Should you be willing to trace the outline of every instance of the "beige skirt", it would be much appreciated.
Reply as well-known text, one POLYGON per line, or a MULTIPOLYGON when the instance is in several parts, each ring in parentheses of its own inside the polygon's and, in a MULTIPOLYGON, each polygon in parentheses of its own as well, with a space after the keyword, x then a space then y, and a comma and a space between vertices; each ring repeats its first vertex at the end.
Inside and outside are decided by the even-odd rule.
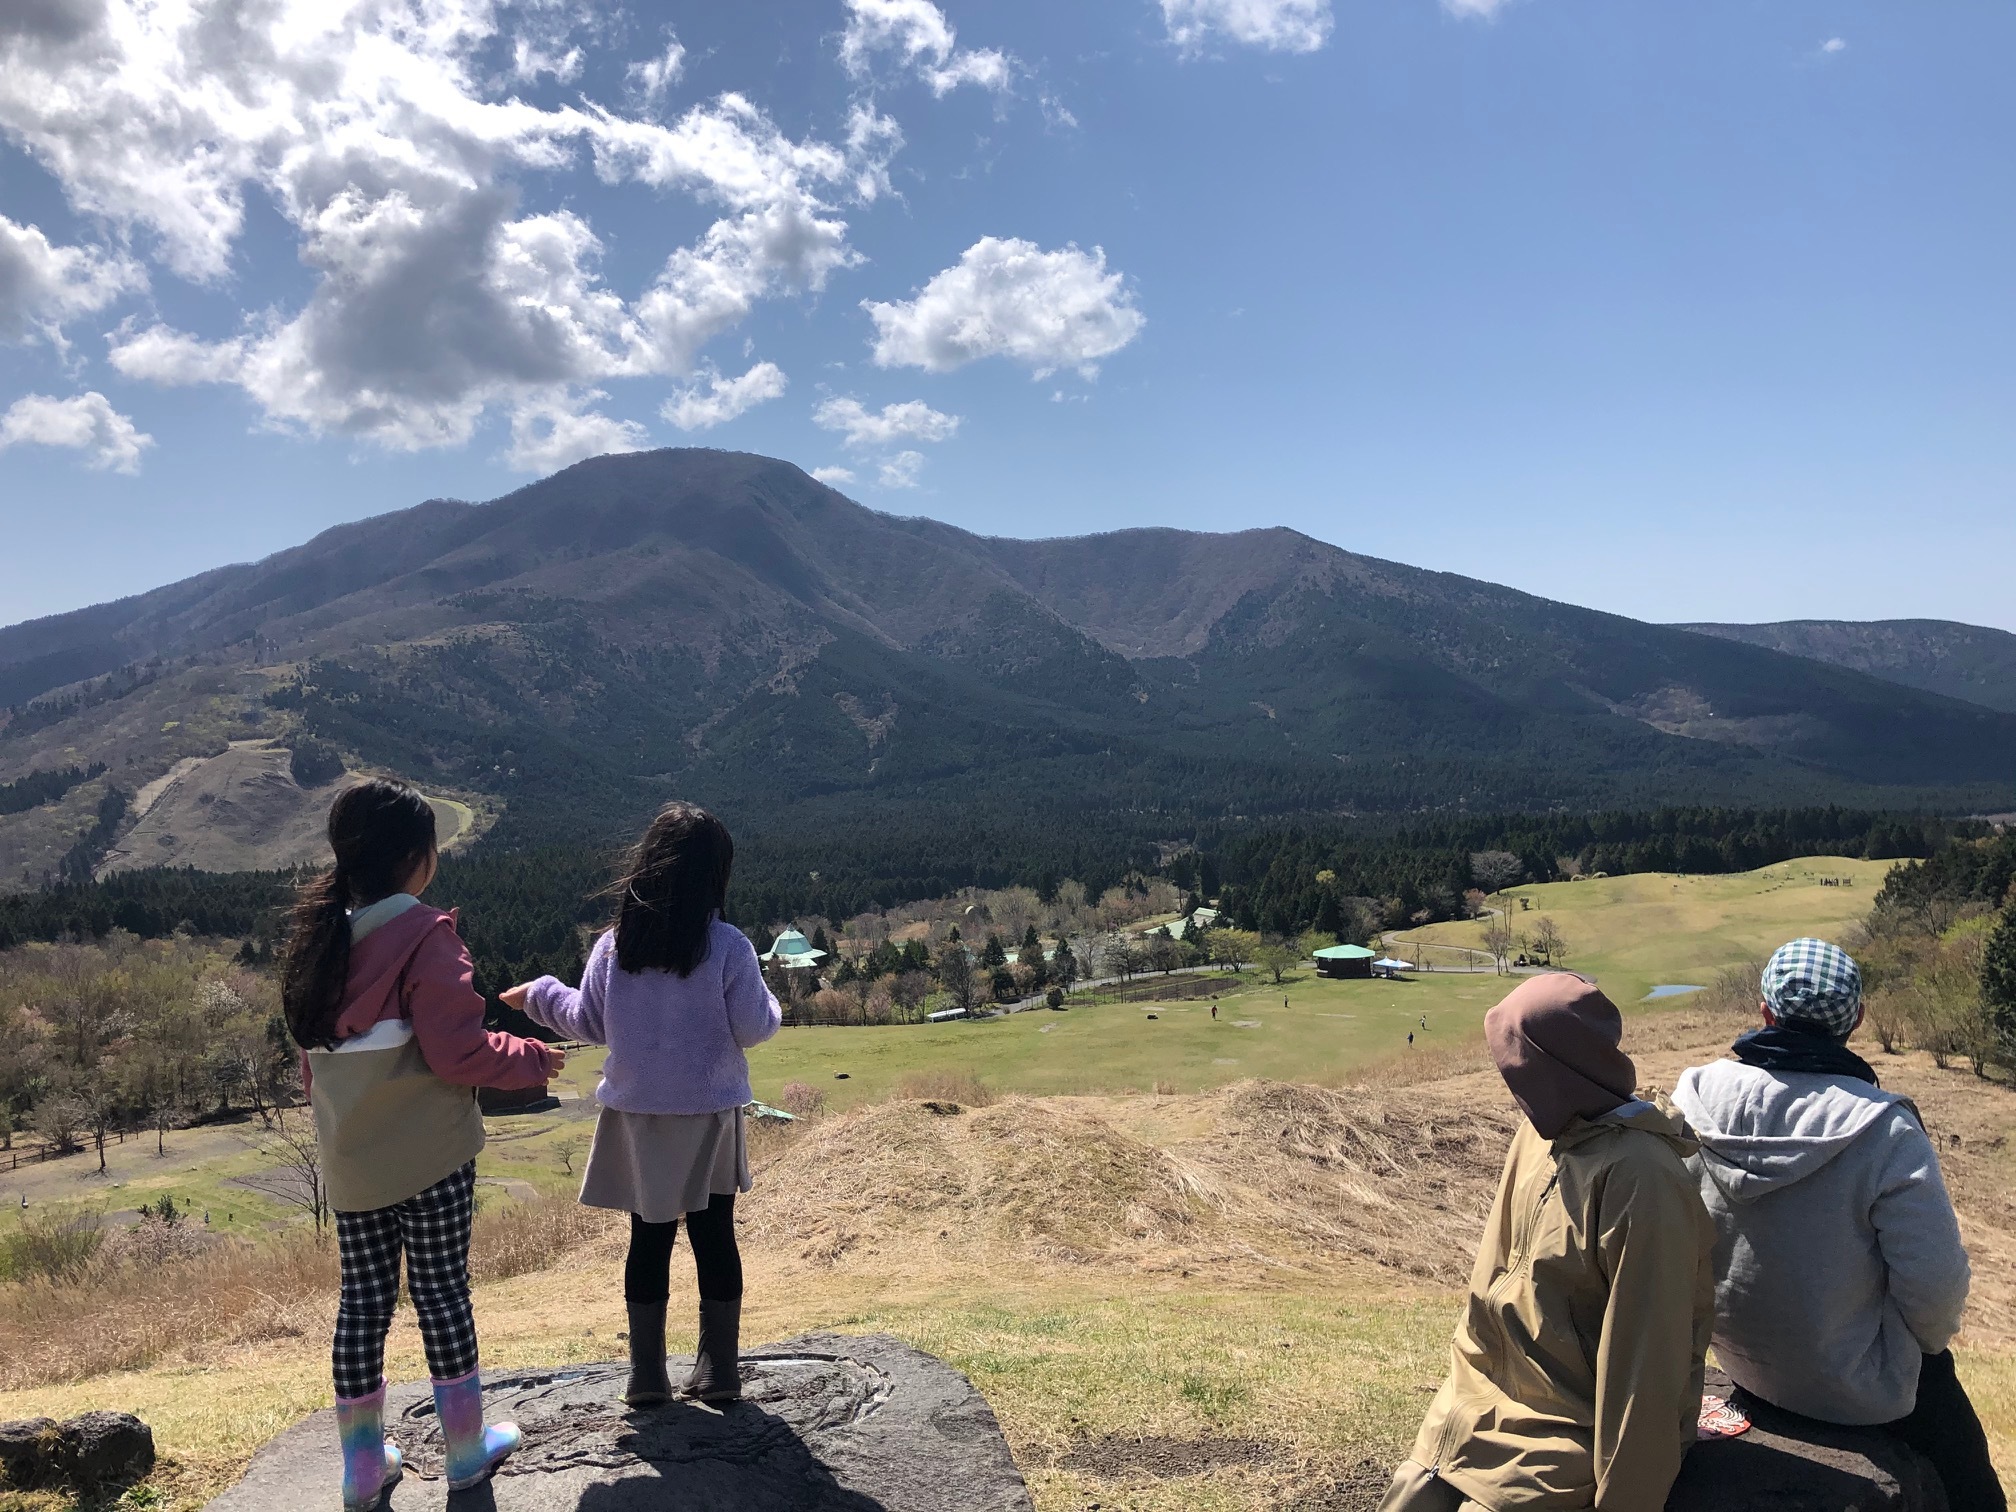
POLYGON ((751 1190, 746 1144, 744 1110, 740 1108, 694 1115, 632 1113, 606 1107, 601 1111, 579 1198, 581 1204, 635 1213, 647 1222, 662 1223, 708 1207, 711 1196, 751 1190))

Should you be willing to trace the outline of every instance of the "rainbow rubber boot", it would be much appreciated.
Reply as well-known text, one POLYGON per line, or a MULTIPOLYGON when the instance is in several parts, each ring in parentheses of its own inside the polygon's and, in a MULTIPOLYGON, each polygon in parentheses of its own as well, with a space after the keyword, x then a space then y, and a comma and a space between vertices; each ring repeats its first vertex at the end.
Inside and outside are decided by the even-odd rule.
POLYGON ((432 1387, 445 1448, 448 1489, 462 1491, 487 1479, 498 1463, 519 1446, 522 1434, 514 1423, 484 1426, 480 1372, 475 1370, 449 1381, 433 1380, 432 1387))
POLYGON ((342 1499, 345 1512, 374 1512, 382 1503, 385 1493, 401 1476, 403 1463, 400 1451, 383 1436, 383 1408, 386 1396, 386 1386, 382 1379, 376 1391, 366 1396, 335 1401, 343 1460, 342 1499))

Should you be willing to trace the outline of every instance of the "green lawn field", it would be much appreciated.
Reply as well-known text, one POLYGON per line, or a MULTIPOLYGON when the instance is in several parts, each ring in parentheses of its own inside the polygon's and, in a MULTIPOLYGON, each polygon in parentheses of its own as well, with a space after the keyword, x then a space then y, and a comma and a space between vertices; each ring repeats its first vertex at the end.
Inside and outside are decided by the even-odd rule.
MULTIPOLYGON (((1508 890, 1510 922, 1515 931, 1530 931, 1542 915, 1552 917, 1571 948, 1562 963, 1596 978, 1620 1006, 1639 1001, 1656 985, 1707 985, 1719 970, 1765 956, 1787 940, 1808 934, 1837 940, 1851 926, 1866 916, 1893 863, 1821 857, 1799 859, 1743 874, 1720 876, 1645 874, 1526 886, 1508 890), (1848 886, 1823 886, 1823 879, 1846 879, 1848 886)), ((1482 924, 1452 923, 1399 933, 1393 939, 1482 947, 1482 924)))
POLYGON ((1077 1005, 1063 1012, 1039 1010, 984 1020, 883 1028, 798 1028, 785 1030, 749 1056, 757 1097, 774 1101, 786 1082, 803 1081, 824 1091, 832 1108, 885 1099, 904 1075, 916 1071, 970 1071, 995 1090, 1047 1094, 1153 1090, 1158 1082, 1187 1093, 1250 1077, 1322 1083, 1339 1081, 1371 1061, 1407 1052, 1410 1029, 1421 1049, 1478 1033, 1483 1013, 1510 984, 1492 976, 1430 976, 1414 981, 1329 981, 1298 973, 1280 987, 1255 982, 1250 971, 1244 983, 1230 977, 1214 1023, 1208 1001, 1077 1005))

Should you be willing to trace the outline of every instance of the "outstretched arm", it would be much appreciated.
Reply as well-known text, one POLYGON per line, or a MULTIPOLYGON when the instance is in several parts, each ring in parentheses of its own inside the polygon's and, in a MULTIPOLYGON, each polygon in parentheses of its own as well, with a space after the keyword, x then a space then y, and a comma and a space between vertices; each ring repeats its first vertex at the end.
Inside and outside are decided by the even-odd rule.
POLYGON ((536 1022, 575 1040, 598 1045, 607 1044, 605 1021, 607 988, 613 961, 613 933, 605 932, 596 942, 585 965, 578 990, 549 975, 503 994, 504 1000, 521 1009, 536 1022))
POLYGON ((417 949, 408 968, 405 1005, 424 1059, 436 1076, 453 1084, 511 1090, 544 1085, 561 1060, 558 1052, 535 1040, 484 1029, 485 1002, 473 988, 473 965, 466 947, 454 929, 445 923, 430 930, 417 949))

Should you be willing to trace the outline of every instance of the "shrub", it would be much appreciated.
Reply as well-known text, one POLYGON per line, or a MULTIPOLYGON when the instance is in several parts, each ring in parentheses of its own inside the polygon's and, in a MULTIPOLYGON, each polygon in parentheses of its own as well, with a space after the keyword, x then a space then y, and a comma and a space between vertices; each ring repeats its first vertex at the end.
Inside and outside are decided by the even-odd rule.
POLYGON ((336 780, 344 774, 345 766, 341 753, 332 744, 311 736, 302 736, 295 741, 291 752, 290 771, 297 785, 303 788, 319 787, 336 780))
POLYGON ((786 1111, 801 1119, 814 1119, 825 1111, 826 1097, 823 1091, 806 1083, 794 1081, 786 1084, 780 1094, 780 1106, 786 1111))
POLYGON ((55 1208, 25 1215, 20 1227, 0 1240, 0 1279, 25 1282, 38 1280, 56 1285, 74 1286, 86 1279, 106 1239, 97 1212, 75 1208, 55 1208))

